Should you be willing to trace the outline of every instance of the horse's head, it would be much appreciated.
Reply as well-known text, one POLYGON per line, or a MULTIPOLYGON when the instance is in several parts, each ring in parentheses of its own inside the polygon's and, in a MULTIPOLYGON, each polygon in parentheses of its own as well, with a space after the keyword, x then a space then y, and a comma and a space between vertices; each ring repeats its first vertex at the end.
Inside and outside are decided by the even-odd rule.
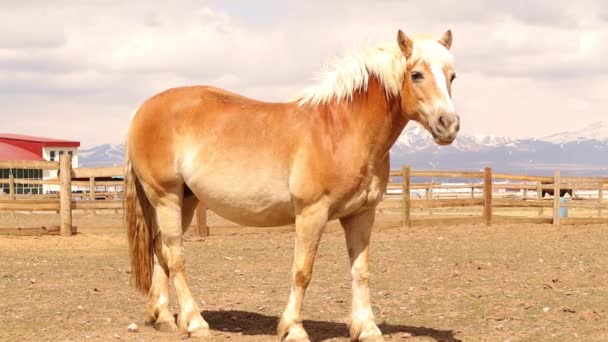
POLYGON ((453 57, 449 50, 452 43, 452 33, 448 30, 440 40, 423 37, 411 39, 399 29, 398 36, 398 44, 406 59, 406 70, 402 90, 402 106, 404 114, 407 118, 419 122, 431 133, 437 144, 446 145, 453 142, 459 130, 460 120, 455 110, 451 97, 451 86, 455 76, 453 65, 453 57))

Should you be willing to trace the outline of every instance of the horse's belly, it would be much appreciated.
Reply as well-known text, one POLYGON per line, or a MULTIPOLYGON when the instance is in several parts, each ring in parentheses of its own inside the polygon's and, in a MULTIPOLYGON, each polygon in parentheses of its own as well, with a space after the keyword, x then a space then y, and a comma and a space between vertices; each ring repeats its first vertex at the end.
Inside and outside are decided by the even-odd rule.
POLYGON ((273 199, 260 197, 234 196, 236 197, 226 197, 222 198, 206 197, 204 201, 208 208, 220 216, 236 223, 247 226, 257 226, 261 227, 286 225, 294 222, 294 213, 290 201, 277 201, 273 199))
POLYGON ((295 215, 286 181, 282 182, 273 177, 268 177, 240 174, 233 177, 229 174, 218 174, 210 175, 188 185, 197 196, 204 202, 208 209, 229 220, 246 226, 279 226, 293 223, 295 215))

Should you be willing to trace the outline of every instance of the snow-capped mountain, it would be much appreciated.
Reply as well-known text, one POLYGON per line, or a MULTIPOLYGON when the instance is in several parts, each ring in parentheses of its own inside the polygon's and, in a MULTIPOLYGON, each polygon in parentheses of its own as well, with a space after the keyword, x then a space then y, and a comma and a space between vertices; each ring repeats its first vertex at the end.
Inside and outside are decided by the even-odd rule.
POLYGON ((506 137, 483 135, 469 136, 461 133, 450 146, 436 146, 428 132, 418 125, 409 125, 391 151, 391 165, 407 164, 417 169, 478 170, 487 166, 505 172, 537 174, 550 174, 555 170, 560 170, 565 174, 577 174, 584 175, 593 174, 602 175, 608 173, 608 123, 596 122, 582 129, 555 134, 539 139, 521 139, 517 140, 506 137))
POLYGON ((118 166, 122 166, 124 163, 124 144, 117 145, 105 144, 103 145, 99 145, 91 148, 79 150, 78 153, 80 165, 82 167, 118 166))
POLYGON ((600 121, 598 122, 594 122, 579 130, 558 133, 541 138, 541 140, 558 144, 560 144, 590 140, 594 140, 602 142, 608 142, 608 123, 600 121))
MULTIPOLYGON (((418 124, 409 124, 391 150, 391 166, 397 168, 405 163, 416 169, 478 170, 488 166, 503 172, 535 174, 552 174, 554 170, 561 170, 563 174, 598 175, 608 175, 608 123, 597 122, 581 129, 555 134, 539 139, 513 139, 505 136, 459 134, 455 142, 448 146, 438 146, 427 131, 418 124)), ((82 167, 122 165, 124 160, 124 146, 107 144, 79 151, 79 159, 82 167)))
MULTIPOLYGON (((430 133, 419 124, 415 122, 410 122, 407 126, 398 139, 393 147, 393 152, 400 151, 404 151, 436 149, 438 150, 446 147, 438 146, 434 141, 430 133)), ((481 149, 513 144, 515 143, 511 138, 502 136, 488 135, 483 135, 479 134, 470 136, 470 135, 459 134, 458 138, 449 147, 457 150, 466 151, 477 151, 481 149)))

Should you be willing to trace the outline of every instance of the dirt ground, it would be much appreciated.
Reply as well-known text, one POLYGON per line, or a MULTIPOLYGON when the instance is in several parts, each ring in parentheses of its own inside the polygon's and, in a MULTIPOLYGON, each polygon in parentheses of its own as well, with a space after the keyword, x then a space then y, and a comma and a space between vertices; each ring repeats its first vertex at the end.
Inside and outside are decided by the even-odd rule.
MULTIPOLYGON (((427 227, 410 230, 398 228, 398 216, 382 215, 372 239, 372 300, 377 322, 388 340, 433 341, 608 341, 608 227, 599 225, 561 228, 545 225, 527 225, 427 227)), ((55 236, 0 236, 0 340, 7 341, 136 341, 169 341, 182 339, 180 334, 162 333, 142 324, 146 299, 131 287, 124 232, 104 228, 120 222, 120 216, 83 214, 75 217, 75 223, 93 229, 79 229, 79 235, 66 238, 55 236), (129 332, 126 327, 133 322, 139 326, 139 332, 129 332)), ((257 231, 252 228, 213 228, 215 218, 210 218, 212 236, 202 241, 186 242, 187 269, 194 295, 212 329, 211 341, 273 341, 278 317, 287 301, 294 235, 290 232, 257 231)), ((314 341, 348 341, 346 322, 350 304, 350 278, 343 234, 334 223, 323 238, 304 308, 305 327, 314 341)), ((54 215, 0 216, 0 225, 9 226, 17 222, 54 224, 54 215)))

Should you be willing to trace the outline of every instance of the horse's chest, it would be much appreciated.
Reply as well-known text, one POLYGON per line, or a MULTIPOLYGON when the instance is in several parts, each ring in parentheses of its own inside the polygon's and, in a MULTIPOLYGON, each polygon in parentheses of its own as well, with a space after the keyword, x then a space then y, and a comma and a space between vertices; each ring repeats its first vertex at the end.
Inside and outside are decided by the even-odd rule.
POLYGON ((366 190, 367 200, 367 204, 375 204, 382 200, 384 192, 384 188, 380 179, 380 178, 375 176, 371 180, 366 190))
POLYGON ((382 200, 384 190, 383 183, 380 177, 372 175, 361 184, 357 189, 350 193, 352 194, 344 198, 336 211, 335 217, 343 217, 356 212, 375 206, 378 202, 382 200))

